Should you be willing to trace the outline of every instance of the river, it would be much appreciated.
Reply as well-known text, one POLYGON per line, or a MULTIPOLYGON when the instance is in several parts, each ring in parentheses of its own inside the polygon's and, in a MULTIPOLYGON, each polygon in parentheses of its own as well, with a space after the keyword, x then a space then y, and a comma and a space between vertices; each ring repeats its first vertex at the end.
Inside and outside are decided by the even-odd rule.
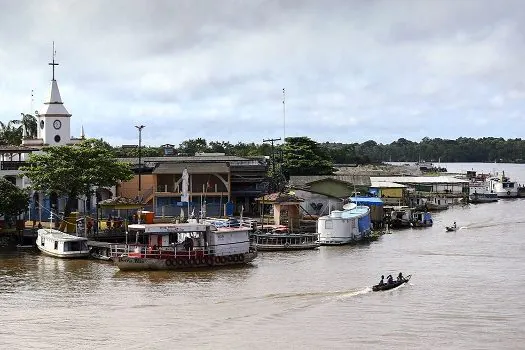
MULTIPOLYGON (((0 349, 160 349, 175 348, 224 349, 379 349, 515 349, 522 348, 525 337, 525 300, 523 296, 525 263, 525 220, 523 206, 525 199, 512 199, 492 203, 453 208, 434 215, 434 227, 402 230, 381 237, 378 241, 365 245, 321 248, 317 250, 287 253, 261 253, 252 265, 240 268, 195 272, 120 272, 111 263, 85 260, 67 261, 44 256, 36 253, 0 252, 0 349), (372 293, 370 286, 378 282, 381 274, 396 274, 400 271, 413 276, 409 283, 392 291, 372 293), (444 227, 455 220, 460 228, 457 232, 445 232, 444 227)), ((525 182, 525 165, 507 165, 503 170, 514 179, 525 182)), ((478 169, 475 164, 446 164, 450 171, 471 169, 493 171, 494 163, 478 169)))

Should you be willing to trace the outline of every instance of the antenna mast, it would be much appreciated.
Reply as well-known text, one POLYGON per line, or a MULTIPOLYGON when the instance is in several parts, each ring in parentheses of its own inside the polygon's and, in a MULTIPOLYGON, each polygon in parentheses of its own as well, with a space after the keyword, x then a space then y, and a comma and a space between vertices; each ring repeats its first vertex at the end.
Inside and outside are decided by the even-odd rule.
POLYGON ((286 137, 286 112, 285 99, 286 97, 285 92, 285 88, 283 88, 283 101, 282 99, 283 107, 283 141, 285 141, 286 137))

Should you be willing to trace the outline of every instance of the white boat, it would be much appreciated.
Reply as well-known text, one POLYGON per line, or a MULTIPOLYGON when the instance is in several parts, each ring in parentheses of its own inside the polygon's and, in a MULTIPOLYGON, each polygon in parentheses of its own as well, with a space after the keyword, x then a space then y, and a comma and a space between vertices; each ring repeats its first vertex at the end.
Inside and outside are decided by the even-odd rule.
POLYGON ((329 215, 319 217, 317 224, 317 230, 319 237, 319 243, 322 245, 341 245, 360 241, 367 237, 371 233, 370 210, 368 206, 358 206, 354 203, 350 203, 343 206, 344 211, 334 210, 329 215))
POLYGON ((510 180, 510 178, 505 176, 504 171, 501 176, 493 177, 489 179, 489 188, 491 193, 496 193, 498 198, 510 198, 518 196, 518 186, 516 182, 510 180))
POLYGON ((202 268, 209 268, 245 264, 250 262, 258 255, 255 247, 251 245, 249 237, 252 228, 242 227, 224 227, 218 228, 212 224, 191 222, 182 224, 137 224, 127 226, 131 234, 135 233, 136 237, 144 236, 148 239, 146 244, 127 244, 124 249, 119 248, 118 252, 111 252, 112 259, 120 270, 180 270, 202 268))
POLYGON ((38 229, 37 234, 36 245, 41 252, 47 255, 60 258, 88 258, 90 252, 87 243, 87 238, 83 237, 74 236, 55 229, 38 229))

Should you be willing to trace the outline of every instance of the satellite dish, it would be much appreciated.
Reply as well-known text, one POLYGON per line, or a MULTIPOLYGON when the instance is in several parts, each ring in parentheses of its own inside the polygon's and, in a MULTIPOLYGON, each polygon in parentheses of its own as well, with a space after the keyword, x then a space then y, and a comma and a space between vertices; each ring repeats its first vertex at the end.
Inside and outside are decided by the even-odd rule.
POLYGON ((343 209, 346 210, 351 210, 357 207, 357 204, 355 203, 348 203, 344 205, 343 204, 343 209))

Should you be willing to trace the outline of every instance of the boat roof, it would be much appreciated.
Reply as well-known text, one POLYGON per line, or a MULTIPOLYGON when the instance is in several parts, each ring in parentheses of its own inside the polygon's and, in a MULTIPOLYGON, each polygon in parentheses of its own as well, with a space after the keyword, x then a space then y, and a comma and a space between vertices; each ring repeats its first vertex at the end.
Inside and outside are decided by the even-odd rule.
POLYGON ((351 210, 346 210, 342 212, 341 216, 343 219, 347 219, 352 218, 364 216, 370 212, 369 208, 365 206, 357 206, 357 207, 351 210))
POLYGON ((39 229, 38 232, 39 235, 44 235, 58 241, 86 241, 89 240, 85 237, 76 236, 68 234, 58 230, 52 229, 39 229))
POLYGON ((378 182, 383 182, 405 184, 467 184, 470 182, 467 180, 460 179, 450 176, 386 176, 384 177, 370 177, 371 182, 375 183, 377 185, 378 182))
POLYGON ((213 225, 194 223, 181 223, 177 224, 171 223, 157 223, 155 224, 136 224, 128 225, 128 229, 131 230, 144 231, 144 233, 159 234, 165 234, 177 232, 187 232, 206 231, 208 227, 213 225))
POLYGON ((165 235, 171 233, 200 232, 204 232, 208 230, 216 232, 231 232, 244 231, 251 230, 251 228, 243 227, 218 227, 212 224, 206 223, 158 223, 156 224, 133 224, 128 226, 129 231, 130 230, 142 231, 146 234, 165 235))
POLYGON ((383 204, 383 202, 381 198, 375 197, 364 197, 358 196, 356 197, 350 197, 350 199, 353 203, 369 205, 382 206, 383 204))

